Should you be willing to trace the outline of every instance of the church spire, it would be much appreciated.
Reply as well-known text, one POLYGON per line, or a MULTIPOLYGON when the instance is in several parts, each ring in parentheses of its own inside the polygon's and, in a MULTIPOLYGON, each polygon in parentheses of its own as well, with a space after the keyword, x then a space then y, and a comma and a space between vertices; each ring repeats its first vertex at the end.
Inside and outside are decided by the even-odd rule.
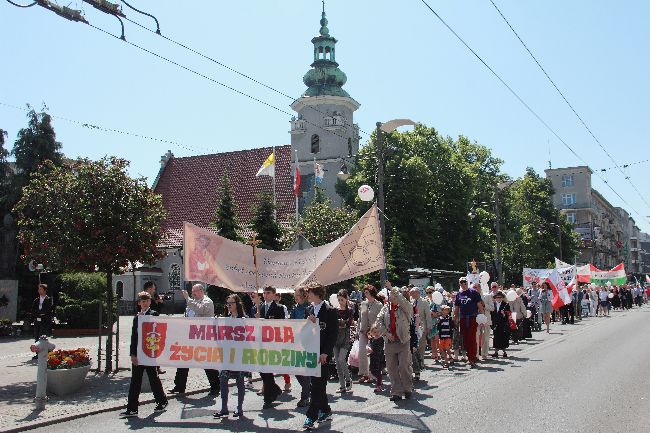
POLYGON ((311 65, 312 69, 307 72, 303 77, 303 81, 308 88, 302 96, 316 96, 325 95, 349 97, 349 94, 341 88, 347 80, 345 73, 338 68, 339 64, 335 61, 335 47, 337 40, 329 34, 328 22, 325 11, 325 3, 323 0, 323 8, 320 23, 319 35, 315 37, 311 40, 314 46, 314 61, 311 65))

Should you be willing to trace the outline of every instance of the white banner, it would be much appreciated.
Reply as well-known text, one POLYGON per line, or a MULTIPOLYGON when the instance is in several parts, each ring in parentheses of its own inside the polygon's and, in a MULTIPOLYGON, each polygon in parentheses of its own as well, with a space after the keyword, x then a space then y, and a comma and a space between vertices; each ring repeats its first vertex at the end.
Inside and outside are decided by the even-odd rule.
POLYGON ((219 370, 245 371, 310 376, 320 376, 321 369, 318 363, 320 348, 320 326, 308 320, 267 320, 261 319, 205 318, 168 317, 141 315, 138 321, 138 361, 140 365, 214 369, 219 370))
POLYGON ((531 284, 534 280, 538 285, 538 287, 550 276, 553 269, 541 269, 523 268, 523 283, 525 288, 531 287, 531 284))

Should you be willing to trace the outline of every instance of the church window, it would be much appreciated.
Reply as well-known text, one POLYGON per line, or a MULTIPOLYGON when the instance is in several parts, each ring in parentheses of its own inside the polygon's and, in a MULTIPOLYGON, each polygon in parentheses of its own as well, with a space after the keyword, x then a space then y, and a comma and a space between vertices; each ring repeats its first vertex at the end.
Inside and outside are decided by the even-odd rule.
POLYGON ((311 138, 311 153, 314 154, 319 153, 320 149, 320 140, 318 135, 314 134, 311 138))

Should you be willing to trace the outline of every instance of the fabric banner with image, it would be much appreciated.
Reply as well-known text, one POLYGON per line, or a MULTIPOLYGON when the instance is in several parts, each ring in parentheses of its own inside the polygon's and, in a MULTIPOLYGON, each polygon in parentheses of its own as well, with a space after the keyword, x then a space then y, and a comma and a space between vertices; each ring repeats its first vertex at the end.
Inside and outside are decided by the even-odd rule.
POLYGON ((325 286, 383 269, 385 264, 380 232, 377 207, 373 205, 344 236, 328 244, 306 250, 294 251, 273 251, 256 248, 257 272, 260 284, 256 286, 256 271, 251 246, 224 238, 187 222, 184 223, 184 280, 189 281, 198 281, 226 288, 238 292, 249 292, 267 286, 279 288, 293 288, 315 281, 325 286))
POLYGON ((179 368, 197 368, 311 376, 319 376, 322 371, 319 365, 320 335, 320 325, 307 320, 271 320, 242 318, 203 318, 171 317, 140 315, 138 319, 138 364, 149 366, 169 366, 179 368))
POLYGON ((531 284, 533 281, 537 283, 539 287, 551 274, 554 269, 541 269, 523 268, 523 279, 524 287, 527 288, 531 287, 531 284))

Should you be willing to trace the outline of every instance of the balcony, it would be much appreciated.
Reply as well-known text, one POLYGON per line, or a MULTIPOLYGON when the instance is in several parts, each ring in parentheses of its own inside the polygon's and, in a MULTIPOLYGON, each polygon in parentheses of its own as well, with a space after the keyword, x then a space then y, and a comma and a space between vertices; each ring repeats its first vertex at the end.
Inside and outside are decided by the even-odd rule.
POLYGON ((306 131, 306 123, 304 119, 300 118, 297 119, 293 118, 290 122, 291 126, 290 134, 294 135, 297 134, 304 134, 306 131))

